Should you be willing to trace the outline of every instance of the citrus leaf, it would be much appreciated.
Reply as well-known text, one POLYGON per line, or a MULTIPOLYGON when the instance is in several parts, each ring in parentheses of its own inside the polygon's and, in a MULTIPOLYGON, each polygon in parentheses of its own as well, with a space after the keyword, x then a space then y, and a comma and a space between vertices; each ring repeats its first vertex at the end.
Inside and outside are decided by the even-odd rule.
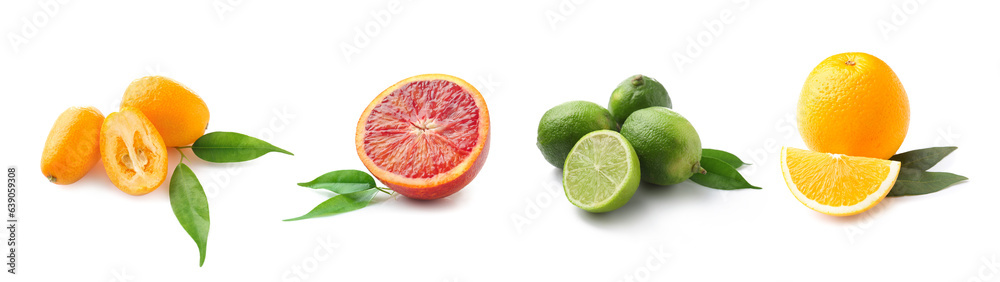
POLYGON ((375 179, 367 173, 359 170, 338 170, 324 174, 309 182, 298 183, 299 186, 316 189, 325 189, 340 194, 346 194, 364 190, 376 187, 375 179))
POLYGON ((928 194, 939 191, 951 186, 962 181, 968 180, 967 177, 945 172, 929 172, 912 168, 901 168, 894 185, 886 196, 890 197, 928 194))
POLYGON ((318 217, 333 215, 352 211, 363 208, 371 201, 378 190, 372 187, 371 189, 350 193, 335 196, 321 203, 306 214, 298 217, 284 220, 285 221, 293 221, 318 217))
POLYGON ((703 156, 700 162, 701 167, 707 172, 704 174, 695 173, 690 179, 694 182, 703 186, 711 188, 724 190, 745 189, 761 189, 760 187, 754 186, 748 183, 738 171, 732 166, 726 162, 715 158, 703 156))
POLYGON ((179 163, 172 174, 169 185, 169 195, 171 206, 176 217, 182 226, 192 238, 195 242, 199 249, 200 257, 199 266, 203 266, 206 255, 207 239, 210 225, 209 208, 207 198, 202 186, 193 171, 184 163, 179 163))
POLYGON ((738 168, 744 165, 749 165, 733 154, 725 151, 714 149, 702 149, 702 156, 715 158, 723 161, 727 163, 734 168, 738 168))
POLYGON ((909 168, 926 171, 935 165, 952 152, 958 148, 956 147, 931 147, 933 148, 928 148, 910 151, 898 154, 889 159, 892 160, 901 162, 901 168, 909 168))
POLYGON ((239 133, 229 132, 213 132, 204 135, 195 141, 191 146, 192 151, 200 158, 206 161, 219 163, 240 162, 252 160, 270 152, 278 152, 290 155, 294 155, 292 153, 272 145, 262 140, 239 133))

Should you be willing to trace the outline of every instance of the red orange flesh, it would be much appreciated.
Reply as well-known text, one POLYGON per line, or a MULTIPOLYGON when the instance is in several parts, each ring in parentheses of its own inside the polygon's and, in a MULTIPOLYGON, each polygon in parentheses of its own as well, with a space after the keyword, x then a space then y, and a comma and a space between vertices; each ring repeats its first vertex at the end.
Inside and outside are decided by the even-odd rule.
POLYGON ((383 183, 399 193, 414 199, 437 199, 451 195, 469 184, 482 168, 488 153, 490 132, 489 113, 483 97, 472 85, 457 77, 440 74, 426 74, 407 78, 386 89, 371 102, 359 120, 356 135, 356 148, 360 158, 371 173, 383 183))

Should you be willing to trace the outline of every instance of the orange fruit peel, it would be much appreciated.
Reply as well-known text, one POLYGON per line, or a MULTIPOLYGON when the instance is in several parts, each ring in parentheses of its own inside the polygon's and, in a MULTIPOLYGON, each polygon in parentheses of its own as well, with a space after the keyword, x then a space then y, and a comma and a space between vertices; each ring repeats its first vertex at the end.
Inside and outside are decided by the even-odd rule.
POLYGON ((134 80, 127 88, 121 102, 121 108, 131 107, 139 110, 152 122, 163 139, 166 147, 177 147, 191 144, 204 134, 209 121, 209 112, 206 104, 198 95, 183 85, 169 78, 160 76, 148 76, 134 80))
POLYGON ((804 141, 809 149, 818 152, 887 159, 894 155, 901 145, 907 133, 909 124, 909 104, 907 95, 899 79, 890 67, 877 57, 863 53, 842 53, 827 58, 814 68, 803 85, 797 107, 797 125, 804 141))
POLYGON ((100 158, 99 144, 101 127, 104 120, 103 114, 94 107, 72 107, 60 114, 50 131, 44 147, 41 163, 41 171, 50 182, 61 185, 67 185, 76 182, 88 173, 100 158))

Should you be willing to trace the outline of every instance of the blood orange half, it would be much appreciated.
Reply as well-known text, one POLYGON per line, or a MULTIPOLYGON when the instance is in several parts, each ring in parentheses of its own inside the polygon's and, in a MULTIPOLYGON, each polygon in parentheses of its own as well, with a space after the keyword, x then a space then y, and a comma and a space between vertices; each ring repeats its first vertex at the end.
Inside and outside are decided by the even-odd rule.
POLYGON ((407 78, 386 89, 371 102, 359 119, 356 135, 356 148, 360 158, 370 172, 383 183, 402 195, 417 199, 437 199, 451 195, 469 184, 482 168, 488 154, 490 129, 489 114, 486 104, 479 91, 462 79, 445 74, 426 74, 407 78))

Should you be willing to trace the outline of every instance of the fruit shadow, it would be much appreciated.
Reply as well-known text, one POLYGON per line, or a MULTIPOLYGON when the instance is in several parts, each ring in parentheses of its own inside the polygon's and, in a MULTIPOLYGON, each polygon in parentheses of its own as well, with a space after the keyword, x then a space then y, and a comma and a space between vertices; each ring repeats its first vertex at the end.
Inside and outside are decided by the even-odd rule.
POLYGON ((825 221, 844 226, 857 225, 861 220, 866 219, 870 219, 868 216, 868 212, 864 212, 859 214, 847 216, 834 216, 818 213, 813 216, 821 219, 819 220, 825 221))
POLYGON ((711 189, 699 189, 695 184, 688 182, 673 185, 663 186, 641 182, 636 192, 627 204, 616 210, 604 213, 593 213, 587 212, 581 209, 577 209, 582 218, 589 223, 595 226, 611 228, 633 226, 633 222, 643 221, 643 217, 660 216, 647 211, 654 210, 656 205, 670 205, 674 203, 690 202, 692 198, 698 198, 707 199, 711 189))
MULTIPOLYGON (((169 183, 175 168, 180 161, 181 157, 180 153, 174 148, 167 148, 168 170, 166 177, 161 185, 156 189, 148 194, 136 196, 123 193, 119 195, 130 198, 137 198, 143 200, 152 200, 156 198, 168 198, 169 183)), ((108 191, 120 191, 111 181, 103 164, 103 160, 99 160, 94 166, 78 183, 86 185, 73 185, 83 187, 96 187, 93 189, 108 189, 108 191)), ((212 163, 199 159, 189 150, 185 150, 185 155, 187 158, 183 161, 195 171, 198 171, 197 167, 213 165, 212 163)), ((198 179, 204 183, 205 179, 198 179)))
POLYGON ((397 203, 401 204, 409 208, 428 211, 440 211, 454 208, 462 201, 463 195, 462 191, 443 198, 432 200, 422 200, 409 198, 395 192, 392 196, 381 196, 376 198, 371 204, 386 204, 382 202, 397 203))
MULTIPOLYGON (((91 184, 96 187, 107 188, 118 190, 113 184, 108 176, 103 164, 103 161, 99 160, 94 166, 78 183, 86 183, 91 184)), ((92 185, 90 185, 79 185, 86 188, 92 185)))
POLYGON ((854 215, 844 216, 836 216, 828 215, 817 212, 814 213, 814 217, 816 217, 820 220, 844 226, 858 226, 867 225, 883 212, 891 206, 883 200, 882 202, 877 204, 869 210, 854 215))
POLYGON ((99 160, 95 165, 81 180, 76 182, 84 185, 75 185, 73 186, 86 187, 93 187, 93 189, 112 191, 111 194, 116 195, 133 200, 142 201, 155 201, 154 199, 162 196, 150 196, 151 195, 162 194, 163 198, 167 197, 167 192, 170 173, 171 170, 168 171, 167 177, 161 185, 155 190, 147 194, 138 196, 126 194, 116 187, 111 181, 104 166, 103 161, 99 160))

